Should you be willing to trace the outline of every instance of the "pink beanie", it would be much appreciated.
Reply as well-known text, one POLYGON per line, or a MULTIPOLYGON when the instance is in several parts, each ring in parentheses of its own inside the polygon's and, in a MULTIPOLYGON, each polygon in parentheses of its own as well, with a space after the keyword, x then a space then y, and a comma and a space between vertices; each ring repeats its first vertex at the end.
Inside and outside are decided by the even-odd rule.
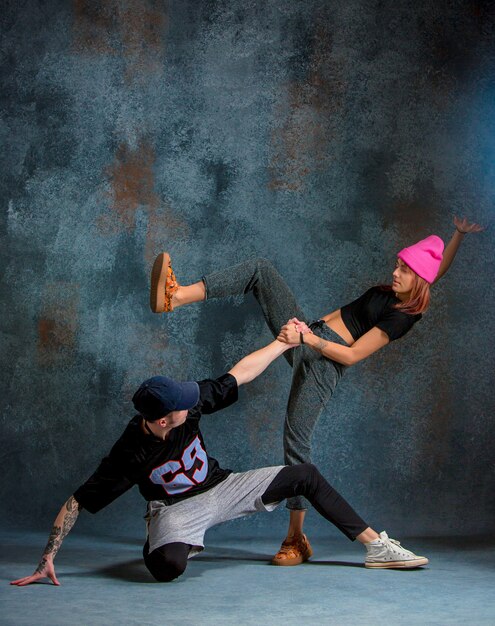
POLYGON ((426 238, 409 247, 402 249, 397 256, 401 259, 418 275, 429 283, 433 283, 437 275, 442 259, 442 255, 444 248, 444 244, 441 238, 435 235, 431 235, 426 238))

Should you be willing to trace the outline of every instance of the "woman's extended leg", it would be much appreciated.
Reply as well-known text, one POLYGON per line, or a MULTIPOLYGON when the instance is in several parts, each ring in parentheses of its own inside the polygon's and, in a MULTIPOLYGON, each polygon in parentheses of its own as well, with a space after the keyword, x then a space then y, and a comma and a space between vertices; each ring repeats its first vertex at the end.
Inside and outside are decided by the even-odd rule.
POLYGON ((419 557, 402 547, 398 542, 389 539, 385 532, 379 534, 366 523, 347 502, 325 479, 313 464, 304 464, 284 467, 276 476, 262 496, 262 500, 265 505, 280 501, 285 498, 305 496, 318 512, 326 519, 333 524, 351 540, 357 540, 366 546, 367 552, 365 566, 375 568, 410 568, 425 565, 429 562, 425 557, 419 557))

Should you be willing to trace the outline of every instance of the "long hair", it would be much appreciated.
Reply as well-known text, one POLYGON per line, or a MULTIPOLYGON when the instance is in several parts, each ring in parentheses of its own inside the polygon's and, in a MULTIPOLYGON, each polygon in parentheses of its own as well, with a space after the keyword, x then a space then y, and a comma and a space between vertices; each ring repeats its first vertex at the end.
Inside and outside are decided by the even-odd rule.
MULTIPOLYGON (((428 309, 430 302, 430 285, 426 280, 415 274, 414 280, 409 299, 403 302, 400 302, 394 305, 394 308, 407 314, 414 315, 422 313, 428 309)), ((384 290, 392 290, 391 285, 383 285, 384 290)))

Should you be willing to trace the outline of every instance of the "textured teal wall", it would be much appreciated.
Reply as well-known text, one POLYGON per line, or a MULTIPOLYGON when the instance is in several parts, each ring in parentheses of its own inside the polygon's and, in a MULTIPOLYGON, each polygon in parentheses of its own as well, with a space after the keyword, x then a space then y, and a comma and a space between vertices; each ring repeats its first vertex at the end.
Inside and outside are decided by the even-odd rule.
MULTIPOLYGON (((2 466, 0 490, 6 526, 47 528, 61 503, 90 473, 133 414, 130 397, 141 379, 160 372, 184 379, 221 374, 246 353, 270 339, 254 301, 214 302, 182 309, 168 319, 153 316, 148 309, 148 272, 155 253, 170 249, 181 282, 192 281, 207 272, 254 255, 272 259, 312 318, 350 301, 370 285, 389 280, 397 250, 432 232, 448 238, 454 212, 490 226, 482 235, 468 237, 449 275, 433 291, 433 307, 411 334, 349 371, 316 432, 314 459, 324 472, 374 525, 397 533, 471 533, 493 531, 494 507, 493 444, 494 235, 492 226, 495 195, 495 16, 489 2, 250 1, 129 0, 54 2, 3 3, 2 74, 1 252, 2 466)), ((236 470, 282 461, 282 424, 291 371, 282 360, 244 391, 238 405, 203 422, 211 454, 236 470)), ((137 493, 125 497, 97 516, 80 520, 82 529, 140 532, 141 499, 137 493)), ((284 512, 240 523, 244 531, 282 532, 284 512)), ((312 514, 314 533, 324 527, 312 514)))

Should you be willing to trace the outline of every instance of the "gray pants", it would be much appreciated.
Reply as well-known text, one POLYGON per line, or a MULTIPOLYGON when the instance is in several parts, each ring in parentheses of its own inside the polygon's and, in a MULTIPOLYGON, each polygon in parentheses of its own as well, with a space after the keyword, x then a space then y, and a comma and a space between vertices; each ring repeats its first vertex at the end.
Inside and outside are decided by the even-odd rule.
POLYGON ((147 515, 149 548, 150 552, 163 545, 179 542, 190 545, 189 558, 204 549, 204 535, 208 529, 223 522, 252 514, 261 511, 273 511, 279 503, 263 504, 262 497, 283 466, 257 468, 246 472, 230 474, 226 479, 208 491, 167 506, 161 501, 149 501, 147 515))
MULTIPOLYGON (((291 388, 286 413, 284 431, 284 453, 285 463, 289 465, 311 462, 311 441, 314 430, 320 416, 333 394, 338 382, 346 369, 343 365, 324 357, 306 345, 284 353, 293 370, 291 388)), ((303 321, 309 320, 297 303, 291 291, 273 265, 265 259, 253 259, 203 277, 208 299, 244 294, 252 291, 260 305, 266 321, 273 335, 277 337, 280 329, 290 318, 295 317, 303 321)), ((345 341, 325 324, 313 326, 313 332, 324 339, 346 345, 345 341)), ((305 501, 301 496, 287 499, 287 508, 301 511, 306 508, 305 501)))

